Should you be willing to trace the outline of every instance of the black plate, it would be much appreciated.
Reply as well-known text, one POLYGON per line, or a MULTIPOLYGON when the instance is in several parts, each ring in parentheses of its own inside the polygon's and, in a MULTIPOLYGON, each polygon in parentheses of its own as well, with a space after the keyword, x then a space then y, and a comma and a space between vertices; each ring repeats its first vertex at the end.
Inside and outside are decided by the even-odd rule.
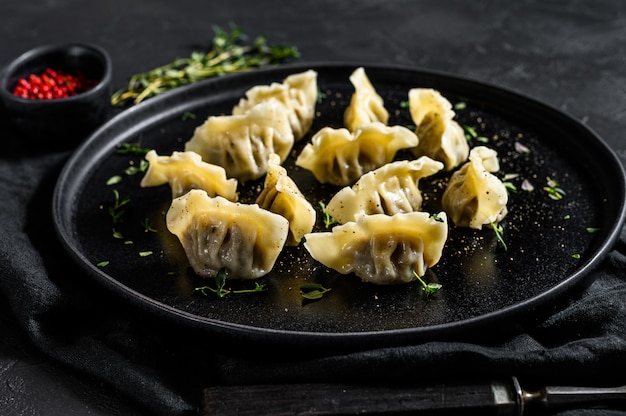
MULTIPOLYGON (((290 345, 364 347, 461 336, 485 325, 510 325, 568 294, 582 283, 616 241, 624 218, 624 170, 613 152, 593 132, 565 114, 539 102, 504 89, 448 75, 395 67, 365 66, 366 72, 391 113, 390 124, 411 125, 407 109, 401 107, 412 87, 430 87, 440 90, 453 104, 466 103, 465 108, 457 110, 458 123, 475 128, 479 136, 489 138, 488 142, 471 141, 497 149, 501 162, 501 174, 520 174, 510 181, 519 189, 510 195, 509 214, 503 224, 508 252, 499 247, 493 230, 451 229, 441 262, 428 271, 424 279, 441 283, 443 287, 435 296, 425 300, 419 283, 386 287, 363 283, 353 275, 342 276, 314 262, 302 247, 285 249, 271 274, 259 280, 268 286, 267 292, 206 297, 193 292, 196 287, 215 283, 194 276, 177 239, 165 228, 164 215, 170 201, 169 186, 143 189, 138 185, 143 174, 125 175, 130 163, 138 164, 142 156, 116 153, 121 143, 133 143, 165 155, 180 149, 208 115, 227 114, 250 87, 282 81, 287 75, 313 68, 318 72, 318 84, 322 95, 312 133, 326 125, 339 128, 353 89, 347 77, 359 65, 301 64, 267 69, 201 82, 149 100, 120 114, 96 132, 70 159, 59 179, 53 202, 54 219, 62 243, 92 278, 151 311, 213 335, 290 345), (304 282, 316 282, 332 289, 322 300, 304 303, 297 288, 304 282), (114 204, 114 190, 131 201, 121 223, 115 224, 107 210, 114 204), (549 176, 567 193, 562 200, 552 200, 543 189, 549 176), (528 179, 536 188, 531 192, 521 190, 522 179, 528 179), (119 184, 107 185, 107 180, 116 174, 124 177, 119 184), (122 233, 123 239, 113 238, 113 228, 122 233), (523 144, 530 152, 520 152, 515 143, 523 144), (144 230, 146 219, 157 232, 144 230), (139 253, 148 251, 154 254, 142 257, 139 253), (96 265, 108 260, 106 268, 96 265)), ((318 201, 328 201, 336 188, 319 185, 308 171, 295 168, 291 157, 284 165, 318 211, 318 230, 324 231, 318 201)), ((447 174, 421 181, 426 200, 424 210, 435 211, 447 174)), ((243 188, 240 200, 247 203, 255 199, 262 179, 243 188)), ((233 283, 234 289, 251 288, 252 282, 233 283)), ((293 148, 296 155, 310 135, 293 148)))

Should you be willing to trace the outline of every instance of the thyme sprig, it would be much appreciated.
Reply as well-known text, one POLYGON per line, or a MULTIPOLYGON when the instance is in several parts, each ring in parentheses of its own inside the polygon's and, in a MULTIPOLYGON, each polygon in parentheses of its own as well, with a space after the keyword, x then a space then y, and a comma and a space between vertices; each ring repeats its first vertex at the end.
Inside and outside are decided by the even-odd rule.
POLYGON ((260 284, 257 282, 253 282, 255 283, 255 287, 251 289, 234 290, 226 287, 227 278, 225 269, 221 268, 216 275, 215 280, 216 287, 204 286, 194 288, 194 293, 199 293, 205 296, 209 296, 210 294, 214 294, 221 298, 229 294, 233 294, 252 293, 266 291, 268 287, 264 284, 260 284))
POLYGON ((331 216, 329 212, 327 212, 327 208, 325 203, 323 201, 319 201, 319 204, 321 207, 324 218, 324 224, 327 229, 333 225, 337 224, 337 220, 331 216))
POLYGON ((113 224, 116 224, 122 221, 122 218, 125 212, 125 208, 129 205, 131 201, 129 197, 122 198, 119 193, 116 189, 113 190, 114 198, 114 204, 108 208, 108 213, 112 219, 113 224))
POLYGON ((442 287, 442 285, 438 283, 430 282, 432 283, 426 283, 418 274, 418 273, 414 271, 413 273, 415 278, 420 282, 423 288, 424 293, 423 291, 425 297, 429 297, 439 291, 442 287))
POLYGON ((208 53, 200 52, 194 52, 187 58, 177 59, 170 63, 143 73, 133 75, 130 79, 127 87, 114 93, 111 98, 111 105, 120 106, 127 104, 137 104, 146 99, 184 85, 190 84, 208 78, 237 72, 241 72, 267 65, 277 64, 290 59, 297 59, 300 55, 297 49, 291 46, 270 45, 264 36, 259 36, 250 43, 245 43, 248 39, 241 28, 235 26, 228 32, 214 26, 215 35, 212 41, 212 48, 208 53))
POLYGON ((503 249, 504 251, 508 251, 508 249, 507 245, 504 240, 503 235, 503 228, 501 224, 497 224, 491 221, 490 225, 491 227, 495 233, 498 242, 503 249))

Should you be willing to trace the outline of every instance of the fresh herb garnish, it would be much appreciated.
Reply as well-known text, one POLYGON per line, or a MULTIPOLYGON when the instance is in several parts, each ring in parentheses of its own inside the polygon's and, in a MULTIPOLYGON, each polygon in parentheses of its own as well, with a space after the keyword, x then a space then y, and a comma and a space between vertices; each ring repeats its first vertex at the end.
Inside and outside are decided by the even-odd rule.
POLYGON ((146 99, 168 91, 181 86, 190 84, 208 78, 232 73, 245 71, 262 66, 281 63, 286 60, 299 58, 300 54, 295 47, 269 45, 266 38, 262 36, 256 38, 250 43, 246 43, 247 37, 239 27, 232 27, 230 32, 224 31, 218 27, 214 27, 215 36, 212 40, 212 48, 208 53, 200 52, 194 52, 187 58, 182 58, 144 73, 136 74, 130 78, 127 88, 117 91, 111 98, 111 105, 120 106, 127 104, 137 104, 146 99))
POLYGON ((142 257, 146 257, 151 255, 154 254, 153 251, 141 251, 140 253, 139 251, 139 256, 142 257))
POLYGON ((115 175, 111 177, 106 181, 106 185, 108 185, 108 186, 117 184, 121 182, 122 178, 120 175, 115 175))
POLYGON ((476 138, 478 135, 475 129, 472 127, 468 125, 463 125, 463 131, 464 129, 466 139, 469 140, 476 138))
POLYGON ((571 257, 574 259, 580 259, 581 255, 577 253, 573 254, 571 257))
POLYGON ((429 218, 435 220, 437 222, 443 223, 444 222, 443 218, 440 217, 438 213, 433 213, 429 215, 429 218))
POLYGON ((458 102, 454 105, 454 110, 462 110, 466 108, 467 104, 466 102, 462 101, 458 102))
POLYGON ((325 288, 323 285, 315 283, 303 283, 299 288, 301 295, 304 299, 311 300, 317 300, 322 298, 326 292, 332 291, 330 288, 325 288))
POLYGON ((319 89, 319 87, 318 86, 317 93, 317 98, 316 100, 317 104, 321 104, 323 100, 327 98, 327 95, 319 89))
POLYGON ((564 196, 566 194, 564 190, 560 187, 557 181, 549 177, 546 178, 547 185, 542 189, 547 192, 549 197, 554 200, 561 200, 564 196))
POLYGON ((592 227, 587 227, 586 229, 587 233, 592 234, 596 233, 600 231, 600 228, 592 227))
POLYGON ((267 290, 267 286, 264 284, 259 284, 258 282, 254 282, 256 286, 252 289, 234 290, 226 288, 227 275, 226 277, 226 271, 223 267, 217 274, 215 278, 216 287, 204 286, 194 288, 194 293, 200 293, 203 295, 208 297, 209 295, 214 294, 221 298, 229 294, 255 293, 265 291, 267 290))
POLYGON ((323 201, 319 201, 319 203, 322 209, 322 212, 324 216, 324 220, 325 228, 328 228, 333 225, 337 223, 336 219, 331 216, 326 210, 326 206, 324 202, 323 201))
POLYGON ((508 181, 504 181, 502 182, 505 187, 506 190, 510 193, 515 193, 517 192, 517 188, 512 182, 508 181))
POLYGON ((107 261, 102 261, 96 264, 96 266, 100 268, 103 268, 107 266, 111 262, 107 261))
POLYGON ((125 212, 125 207, 130 204, 131 199, 127 197, 125 198, 121 198, 119 192, 114 188, 113 193, 115 198, 113 206, 109 207, 108 212, 111 217, 114 224, 122 222, 122 217, 125 212))
POLYGON ((468 141, 475 140, 482 143, 486 143, 490 140, 486 137, 482 136, 479 135, 475 129, 471 126, 467 125, 463 125, 462 127, 465 133, 465 137, 468 141))
POLYGON ((194 113, 187 111, 183 114, 182 119, 183 121, 190 120, 194 120, 196 117, 194 113))
POLYGON ((127 143, 123 143, 118 146, 116 153, 121 154, 129 154, 144 155, 150 151, 151 149, 147 148, 143 148, 137 145, 138 144, 127 143))
POLYGON ((417 280, 422 284, 424 296, 429 297, 439 291, 442 287, 442 285, 438 283, 427 283, 414 271, 413 273, 416 279, 417 280))
POLYGON ((139 166, 132 165, 125 169, 124 172, 126 175, 130 176, 134 175, 138 173, 143 173, 147 170, 149 166, 149 162, 145 159, 140 161, 139 166))
POLYGON ((147 232, 157 232, 157 231, 152 225, 149 219, 147 218, 146 217, 143 224, 144 228, 144 231, 147 232))
POLYGON ((502 248, 506 251, 508 251, 508 248, 503 238, 503 229, 502 225, 491 222, 490 225, 491 227, 494 231, 497 239, 502 248))

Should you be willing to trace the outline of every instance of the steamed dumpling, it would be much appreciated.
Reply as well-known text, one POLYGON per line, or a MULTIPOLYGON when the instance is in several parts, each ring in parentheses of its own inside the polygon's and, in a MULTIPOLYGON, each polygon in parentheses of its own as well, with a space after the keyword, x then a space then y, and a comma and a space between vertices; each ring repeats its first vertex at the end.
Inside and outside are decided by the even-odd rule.
POLYGON ((355 90, 351 97, 351 101, 344 114, 344 124, 347 129, 351 131, 355 131, 360 127, 365 124, 373 122, 380 122, 387 125, 389 114, 384 105, 383 99, 377 92, 365 72, 364 68, 360 67, 355 70, 349 78, 355 90))
POLYGON ((296 165, 311 171, 318 181, 340 186, 346 186, 354 184, 363 174, 378 168, 392 161, 399 149, 415 147, 418 142, 417 136, 407 128, 400 126, 387 126, 379 122, 374 122, 363 126, 353 133, 344 128, 336 129, 326 126, 316 133, 308 144, 303 148, 296 161, 296 165))
POLYGON ((448 227, 445 212, 432 216, 425 212, 411 212, 390 216, 382 214, 368 215, 360 215, 356 221, 333 227, 332 232, 319 232, 306 235, 304 246, 314 259, 342 274, 354 273, 364 281, 379 284, 407 283, 415 280, 413 271, 422 277, 428 268, 433 266, 440 260, 447 237, 448 227))
POLYGON ((259 178, 267 172, 267 161, 271 152, 279 155, 281 162, 286 159, 294 143, 294 137, 288 118, 288 112, 283 104, 273 99, 258 103, 243 115, 210 116, 201 126, 197 127, 192 138, 185 145, 185 151, 193 151, 199 154, 205 162, 221 166, 225 169, 228 177, 235 178, 242 182, 259 178))
POLYGON ((507 213, 508 193, 502 181, 491 173, 500 170, 496 151, 483 146, 477 146, 470 151, 469 161, 452 175, 442 197, 442 206, 449 216, 452 223, 459 227, 468 227, 481 230, 482 226, 500 222, 507 213))
POLYGON ((304 72, 290 75, 284 79, 283 83, 273 83, 269 85, 261 85, 253 87, 246 92, 246 97, 241 99, 237 105, 232 109, 232 115, 239 115, 244 114, 257 104, 271 99, 275 99, 286 107, 288 115, 289 123, 292 129, 295 141, 301 139, 310 129, 313 121, 318 90, 317 85, 317 72, 309 70, 304 72))
POLYGON ((269 160, 268 170, 263 189, 255 202, 261 207, 284 217, 289 221, 289 232, 286 245, 293 246, 297 246, 300 242, 305 234, 311 232, 316 222, 316 212, 310 203, 301 192, 294 181, 289 177, 286 170, 280 164, 278 155, 272 154, 269 160))
POLYGON ((425 156, 443 162, 445 171, 450 171, 467 160, 469 152, 469 146, 462 127, 453 119, 455 115, 451 103, 436 90, 425 88, 414 88, 409 91, 409 107, 412 119, 416 126, 416 133, 419 138, 419 144, 413 150, 416 157, 425 156))
POLYGON ((341 224, 352 221, 358 213, 371 214, 382 214, 393 215, 398 213, 420 211, 422 204, 422 194, 418 186, 420 179, 433 175, 443 169, 443 164, 424 156, 418 159, 410 161, 404 160, 389 163, 373 171, 366 173, 351 187, 345 187, 335 194, 326 207, 326 211, 341 224))
POLYGON ((270 272, 284 246, 289 230, 288 221, 283 217, 265 210, 254 204, 235 203, 221 197, 209 197, 206 192, 199 190, 191 190, 186 194, 173 200, 166 216, 167 229, 177 236, 195 273, 203 277, 215 277, 221 269, 225 269, 227 278, 236 279, 256 279, 270 272))
POLYGON ((155 150, 150 150, 144 158, 149 162, 149 167, 141 182, 141 187, 153 187, 169 183, 173 198, 179 197, 192 189, 202 189, 210 196, 221 196, 232 201, 237 201, 237 179, 227 179, 225 170, 220 166, 213 165, 202 161, 200 155, 194 152, 174 152, 169 156, 159 156, 155 150))

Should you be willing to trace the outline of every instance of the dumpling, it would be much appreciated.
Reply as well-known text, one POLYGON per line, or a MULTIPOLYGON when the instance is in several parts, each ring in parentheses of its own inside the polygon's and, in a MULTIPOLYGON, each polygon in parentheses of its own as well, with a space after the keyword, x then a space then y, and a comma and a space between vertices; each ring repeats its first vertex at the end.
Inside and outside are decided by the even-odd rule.
POLYGON ((384 105, 383 99, 377 92, 365 72, 364 68, 360 67, 355 70, 349 78, 355 90, 351 97, 351 101, 344 113, 344 124, 347 129, 351 131, 355 131, 360 127, 365 124, 373 122, 380 122, 387 125, 389 114, 384 105))
POLYGON ((255 202, 261 207, 284 217, 289 221, 289 233, 287 238, 286 245, 293 246, 297 246, 300 242, 305 234, 311 232, 316 222, 316 213, 313 207, 300 191, 296 184, 288 175, 286 169, 281 166, 278 155, 272 154, 269 160, 268 170, 263 189, 255 202))
POLYGON ((471 150, 469 160, 456 172, 452 175, 442 197, 442 206, 449 216, 452 223, 456 226, 480 229, 485 225, 500 222, 507 214, 508 193, 502 181, 491 173, 499 170, 496 151, 483 146, 477 146, 471 150))
POLYGON ((220 270, 225 269, 227 278, 236 279, 256 279, 270 272, 283 248, 289 229, 288 221, 283 217, 263 209, 254 204, 235 203, 221 197, 209 197, 206 192, 199 190, 191 190, 186 194, 173 200, 166 215, 167 230, 177 236, 195 273, 203 277, 215 277, 220 270))
POLYGON ((289 123, 287 110, 284 105, 276 100, 268 100, 256 105, 243 115, 210 116, 203 124, 196 128, 193 136, 185 145, 185 151, 193 151, 199 154, 205 162, 221 166, 225 169, 228 177, 235 178, 242 182, 259 178, 267 172, 267 161, 271 152, 280 155, 281 162, 286 159, 294 143, 294 136, 289 123))
POLYGON ((359 213, 369 214, 384 214, 391 215, 399 213, 417 211, 421 209, 423 198, 418 185, 421 178, 431 176, 443 169, 442 163, 424 156, 418 159, 409 161, 405 160, 388 163, 380 168, 365 174, 351 187, 345 187, 335 194, 326 206, 326 210, 338 223, 343 224, 349 221, 354 221, 355 216, 359 213))
POLYGON ((311 128, 314 117, 315 107, 317 100, 318 89, 317 84, 317 72, 309 70, 304 72, 290 75, 284 79, 283 83, 273 83, 269 85, 261 85, 253 87, 246 92, 246 98, 242 98, 232 111, 232 115, 237 115, 244 114, 257 104, 271 99, 275 99, 284 105, 287 109, 289 121, 291 127, 296 141, 301 139, 311 128))
POLYGON ((425 88, 414 88, 409 91, 409 107, 412 119, 416 126, 416 133, 419 138, 419 145, 413 149, 415 157, 426 156, 444 163, 444 169, 449 172, 467 160, 469 152, 469 146, 462 127, 453 119, 455 115, 451 103, 436 90, 425 88))
POLYGON ((448 233, 446 213, 442 212, 434 216, 424 212, 410 212, 391 216, 383 214, 367 215, 360 215, 356 221, 333 227, 332 232, 318 232, 305 235, 305 247, 314 259, 342 274, 354 273, 364 281, 380 285, 411 282, 415 279, 413 271, 422 277, 428 268, 434 266, 441 257, 448 233))
POLYGON ((171 156, 159 156, 155 150, 150 150, 144 157, 149 163, 149 167, 140 184, 141 187, 153 187, 169 183, 173 198, 179 197, 192 189, 202 189, 210 196, 221 196, 233 202, 237 201, 237 179, 227 179, 225 170, 220 166, 213 165, 202 161, 200 155, 194 152, 172 152, 171 156))
POLYGON ((417 136, 409 129, 401 126, 387 126, 379 122, 375 122, 364 125, 353 133, 344 128, 336 129, 329 127, 324 127, 313 136, 310 143, 305 146, 296 160, 296 165, 311 171, 318 181, 339 186, 346 186, 354 184, 363 174, 378 168, 392 161, 399 149, 416 147, 418 140, 417 136))

